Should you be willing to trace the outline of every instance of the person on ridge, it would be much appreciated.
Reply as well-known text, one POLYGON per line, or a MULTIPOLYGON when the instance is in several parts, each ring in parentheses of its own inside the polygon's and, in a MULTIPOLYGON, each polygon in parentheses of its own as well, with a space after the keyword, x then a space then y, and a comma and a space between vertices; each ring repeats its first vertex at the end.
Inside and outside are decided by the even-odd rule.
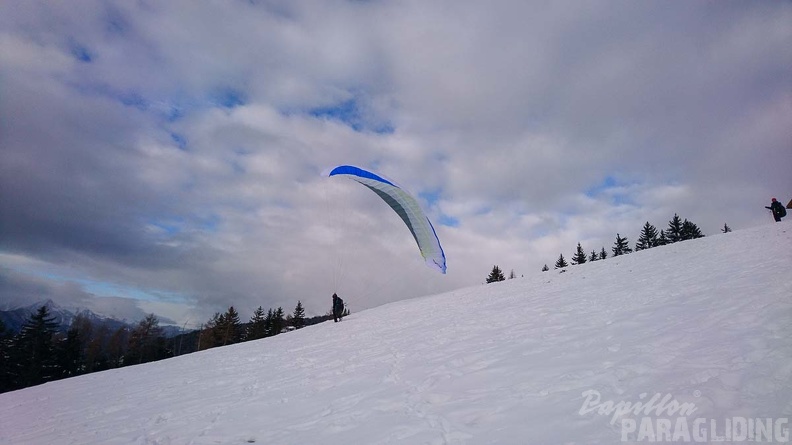
POLYGON ((344 303, 343 301, 335 292, 332 296, 333 301, 332 306, 333 317, 335 322, 338 322, 342 318, 344 310, 344 303))
POLYGON ((782 217, 786 216, 786 210, 782 204, 775 199, 777 198, 772 198, 770 206, 765 206, 765 208, 771 210, 774 218, 776 222, 780 222, 782 217))

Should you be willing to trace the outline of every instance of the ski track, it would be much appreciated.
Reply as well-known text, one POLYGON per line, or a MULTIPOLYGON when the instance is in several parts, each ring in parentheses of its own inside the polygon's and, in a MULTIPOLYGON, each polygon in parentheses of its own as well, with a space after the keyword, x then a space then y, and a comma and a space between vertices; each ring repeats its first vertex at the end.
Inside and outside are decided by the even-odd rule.
POLYGON ((556 271, 388 305, 350 316, 340 323, 326 323, 267 339, 209 350, 159 362, 88 375, 0 395, 0 444, 138 444, 142 445, 277 444, 433 444, 612 443, 620 441, 619 423, 602 414, 579 415, 586 390, 598 390, 604 400, 637 401, 640 394, 671 394, 679 403, 695 403, 697 417, 792 417, 792 285, 786 277, 792 260, 786 222, 692 241, 556 271))

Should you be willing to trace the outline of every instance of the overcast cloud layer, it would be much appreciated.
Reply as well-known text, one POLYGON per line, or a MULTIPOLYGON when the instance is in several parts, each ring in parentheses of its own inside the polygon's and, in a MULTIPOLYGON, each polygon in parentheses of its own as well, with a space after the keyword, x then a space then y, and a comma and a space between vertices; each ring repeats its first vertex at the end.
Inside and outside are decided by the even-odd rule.
POLYGON ((773 222, 763 207, 775 196, 786 204, 792 191, 792 2, 720 2, 332 1, 77 1, 29 1, 0 3, 0 308, 46 299, 132 319, 150 311, 179 323, 198 324, 233 304, 246 319, 256 306, 293 308, 299 298, 311 315, 326 313, 335 290, 356 310, 401 299, 482 283, 494 264, 519 275, 533 273, 581 244, 587 251, 611 248, 617 232, 634 243, 644 221, 663 229, 675 212, 697 224, 708 235, 717 235, 725 222, 735 229, 773 222), (343 163, 369 168, 393 179, 420 198, 449 258, 447 276, 425 267, 413 239, 398 217, 374 193, 346 179, 322 177, 321 172, 343 163))

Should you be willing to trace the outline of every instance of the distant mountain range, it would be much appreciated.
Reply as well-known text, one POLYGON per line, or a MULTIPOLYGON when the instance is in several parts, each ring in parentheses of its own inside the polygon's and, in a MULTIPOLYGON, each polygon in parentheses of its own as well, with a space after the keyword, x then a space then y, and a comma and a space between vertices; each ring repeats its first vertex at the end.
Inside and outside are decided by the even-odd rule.
MULTIPOLYGON (((75 318, 80 315, 86 318, 95 326, 105 326, 112 332, 122 328, 132 329, 138 323, 99 315, 87 309, 79 310, 71 310, 63 308, 55 303, 51 300, 47 300, 27 306, 5 311, 0 311, 0 319, 11 332, 16 333, 20 331, 25 321, 38 311, 41 306, 47 306, 50 314, 59 325, 59 330, 65 332, 69 329, 75 318)), ((162 328, 166 338, 173 337, 183 332, 178 326, 159 326, 162 328)))

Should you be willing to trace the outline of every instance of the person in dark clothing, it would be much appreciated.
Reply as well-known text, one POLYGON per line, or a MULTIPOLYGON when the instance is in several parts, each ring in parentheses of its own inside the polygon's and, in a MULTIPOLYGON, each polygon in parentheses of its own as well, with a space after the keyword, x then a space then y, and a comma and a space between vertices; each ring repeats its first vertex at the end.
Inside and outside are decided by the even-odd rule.
POLYGON ((766 206, 764 207, 772 211, 774 218, 776 222, 780 222, 782 217, 786 216, 786 211, 783 205, 774 198, 772 198, 771 202, 771 206, 766 206))
POLYGON ((343 301, 335 292, 332 296, 333 301, 332 306, 333 317, 335 322, 338 322, 342 318, 344 310, 344 303, 343 301))

